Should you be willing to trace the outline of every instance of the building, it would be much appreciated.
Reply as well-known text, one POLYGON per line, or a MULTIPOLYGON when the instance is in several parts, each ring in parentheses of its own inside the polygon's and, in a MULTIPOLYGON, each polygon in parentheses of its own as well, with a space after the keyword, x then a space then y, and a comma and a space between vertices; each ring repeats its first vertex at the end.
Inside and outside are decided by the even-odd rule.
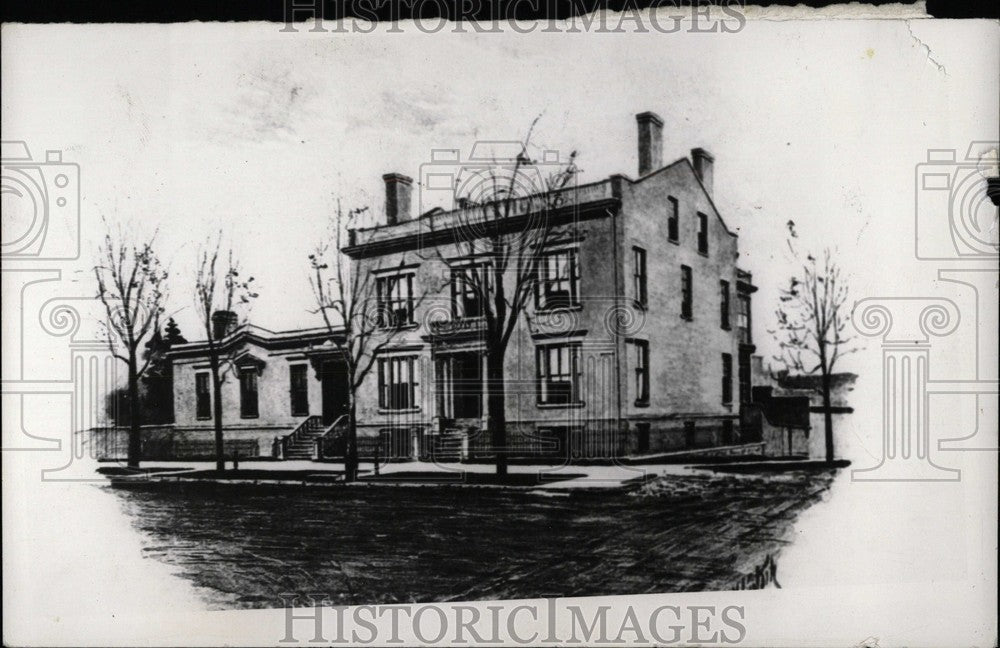
MULTIPOLYGON (((817 459, 825 458, 825 410, 822 394, 822 380, 819 374, 801 375, 790 374, 785 370, 775 372, 764 368, 762 357, 753 356, 753 400, 743 409, 744 426, 760 427, 764 454, 772 456, 799 456, 817 459)), ((843 430, 853 409, 849 404, 849 394, 853 391, 857 374, 841 372, 831 374, 831 416, 834 430, 843 430)))
MULTIPOLYGON (((253 325, 235 328, 233 315, 218 311, 213 317, 213 333, 228 370, 224 372, 222 391, 225 437, 228 455, 238 451, 240 456, 272 456, 275 452, 275 441, 284 438, 313 415, 325 425, 333 424, 346 410, 346 384, 340 364, 330 360, 337 352, 326 327, 276 333, 253 325)), ((175 345, 169 352, 173 367, 175 423, 148 436, 147 444, 158 444, 158 453, 184 457, 205 457, 214 454, 214 427, 211 378, 207 341, 175 345)), ((299 457, 311 457, 311 448, 299 448, 299 457)))
MULTIPOLYGON (((662 162, 662 119, 650 112, 637 115, 639 168, 636 178, 619 175, 585 185, 567 187, 553 235, 545 242, 533 296, 512 334, 505 360, 507 438, 510 455, 601 458, 735 444, 755 439, 753 430, 740 430, 740 404, 751 398, 751 295, 755 291, 750 274, 738 268, 738 237, 726 224, 713 199, 713 156, 701 147, 692 150, 690 158, 662 162)), ((464 255, 462 244, 476 237, 475 209, 461 203, 455 210, 413 214, 411 178, 397 173, 384 175, 386 193, 385 221, 369 228, 352 230, 343 254, 350 256, 353 272, 370 273, 394 334, 357 394, 359 447, 362 456, 378 451, 385 457, 488 458, 493 451, 485 434, 483 307, 478 296, 463 288, 462 273, 477 271, 476 255, 464 255)), ((226 315, 220 313, 215 332, 233 369, 223 388, 226 438, 243 443, 242 453, 302 455, 316 438, 335 436, 332 425, 345 413, 346 385, 327 329, 273 333, 250 325, 232 331, 226 315)), ((175 431, 211 440, 211 384, 204 341, 173 347, 175 431)), ((530 227, 531 215, 514 208, 510 227, 530 227)))

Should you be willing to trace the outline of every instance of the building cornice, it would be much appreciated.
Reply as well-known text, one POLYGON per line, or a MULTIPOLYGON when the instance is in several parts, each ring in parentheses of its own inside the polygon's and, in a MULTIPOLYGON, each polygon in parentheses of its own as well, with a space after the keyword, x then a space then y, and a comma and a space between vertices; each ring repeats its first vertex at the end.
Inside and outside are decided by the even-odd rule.
MULTIPOLYGON (((434 218, 428 218, 424 223, 418 220, 417 231, 410 230, 399 236, 392 236, 346 246, 340 251, 353 258, 369 258, 399 252, 464 242, 462 230, 469 227, 469 223, 455 219, 445 226, 438 228, 434 227, 434 218)), ((571 223, 577 220, 588 220, 605 217, 617 211, 621 206, 620 196, 611 196, 579 204, 572 204, 553 210, 551 226, 557 227, 571 223)), ((531 219, 537 216, 537 211, 505 218, 502 222, 481 224, 483 238, 494 233, 507 234, 522 231, 530 224, 531 219)), ((375 230, 366 230, 362 233, 370 235, 375 230)))

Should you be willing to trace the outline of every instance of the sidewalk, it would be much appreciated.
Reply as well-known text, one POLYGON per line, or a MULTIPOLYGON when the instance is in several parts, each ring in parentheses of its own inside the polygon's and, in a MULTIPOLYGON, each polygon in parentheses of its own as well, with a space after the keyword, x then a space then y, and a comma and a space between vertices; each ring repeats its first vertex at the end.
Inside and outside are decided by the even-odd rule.
MULTIPOLYGON (((582 489, 622 489, 645 478, 668 474, 677 475, 695 474, 692 467, 676 464, 631 466, 619 465, 509 465, 508 472, 512 475, 539 475, 541 482, 530 486, 499 484, 475 484, 484 487, 524 489, 549 493, 582 489)), ((296 481, 315 476, 319 483, 337 483, 333 479, 344 471, 344 463, 301 461, 240 461, 238 470, 233 471, 231 462, 226 463, 227 476, 225 483, 262 483, 296 481), (245 481, 238 477, 240 472, 248 473, 245 481), (273 480, 267 478, 273 472, 273 480)), ((399 474, 400 481, 361 481, 362 485, 441 485, 443 481, 434 479, 433 475, 440 475, 442 479, 454 474, 454 485, 462 484, 464 474, 489 475, 495 473, 495 465, 483 463, 435 463, 414 461, 387 464, 380 467, 379 475, 384 478, 399 474), (406 475, 412 475, 414 479, 404 481, 406 475)), ((214 471, 215 461, 187 462, 151 462, 142 462, 142 469, 157 469, 148 478, 153 481, 172 481, 179 478, 179 474, 194 471, 214 471)), ((360 462, 361 477, 370 479, 374 476, 371 462, 360 462)), ((196 481, 221 481, 217 477, 207 476, 196 481)))

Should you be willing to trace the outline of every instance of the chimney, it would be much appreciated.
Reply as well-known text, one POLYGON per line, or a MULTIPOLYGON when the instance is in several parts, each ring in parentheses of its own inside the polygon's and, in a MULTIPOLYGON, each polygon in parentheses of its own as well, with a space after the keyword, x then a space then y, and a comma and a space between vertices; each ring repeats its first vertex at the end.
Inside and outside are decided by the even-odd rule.
POLYGON ((213 335, 213 339, 220 340, 230 333, 236 328, 238 317, 236 313, 232 311, 217 310, 211 316, 213 335))
POLYGON ((656 114, 652 112, 644 112, 636 115, 638 129, 639 177, 658 169, 662 166, 662 134, 663 120, 656 114))
POLYGON ((691 155, 694 169, 701 181, 710 197, 712 197, 713 191, 713 168, 714 158, 707 150, 700 148, 696 148, 691 150, 691 155))
POLYGON ((387 225, 393 225, 410 220, 411 210, 412 178, 398 173, 390 173, 382 176, 386 187, 385 209, 387 225))

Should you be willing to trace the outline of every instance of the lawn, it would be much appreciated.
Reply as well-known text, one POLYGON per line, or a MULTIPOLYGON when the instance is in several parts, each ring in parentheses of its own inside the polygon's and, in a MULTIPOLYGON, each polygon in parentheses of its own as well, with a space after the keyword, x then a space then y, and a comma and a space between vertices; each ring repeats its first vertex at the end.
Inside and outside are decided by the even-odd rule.
POLYGON ((470 600, 730 589, 784 546, 797 513, 820 501, 835 475, 835 468, 774 474, 744 475, 704 474, 658 478, 631 492, 575 493, 571 496, 543 496, 513 489, 399 487, 320 489, 189 488, 114 491, 134 525, 148 538, 146 556, 172 565, 206 591, 209 608, 278 607, 283 593, 324 593, 332 603, 344 604, 470 600))

